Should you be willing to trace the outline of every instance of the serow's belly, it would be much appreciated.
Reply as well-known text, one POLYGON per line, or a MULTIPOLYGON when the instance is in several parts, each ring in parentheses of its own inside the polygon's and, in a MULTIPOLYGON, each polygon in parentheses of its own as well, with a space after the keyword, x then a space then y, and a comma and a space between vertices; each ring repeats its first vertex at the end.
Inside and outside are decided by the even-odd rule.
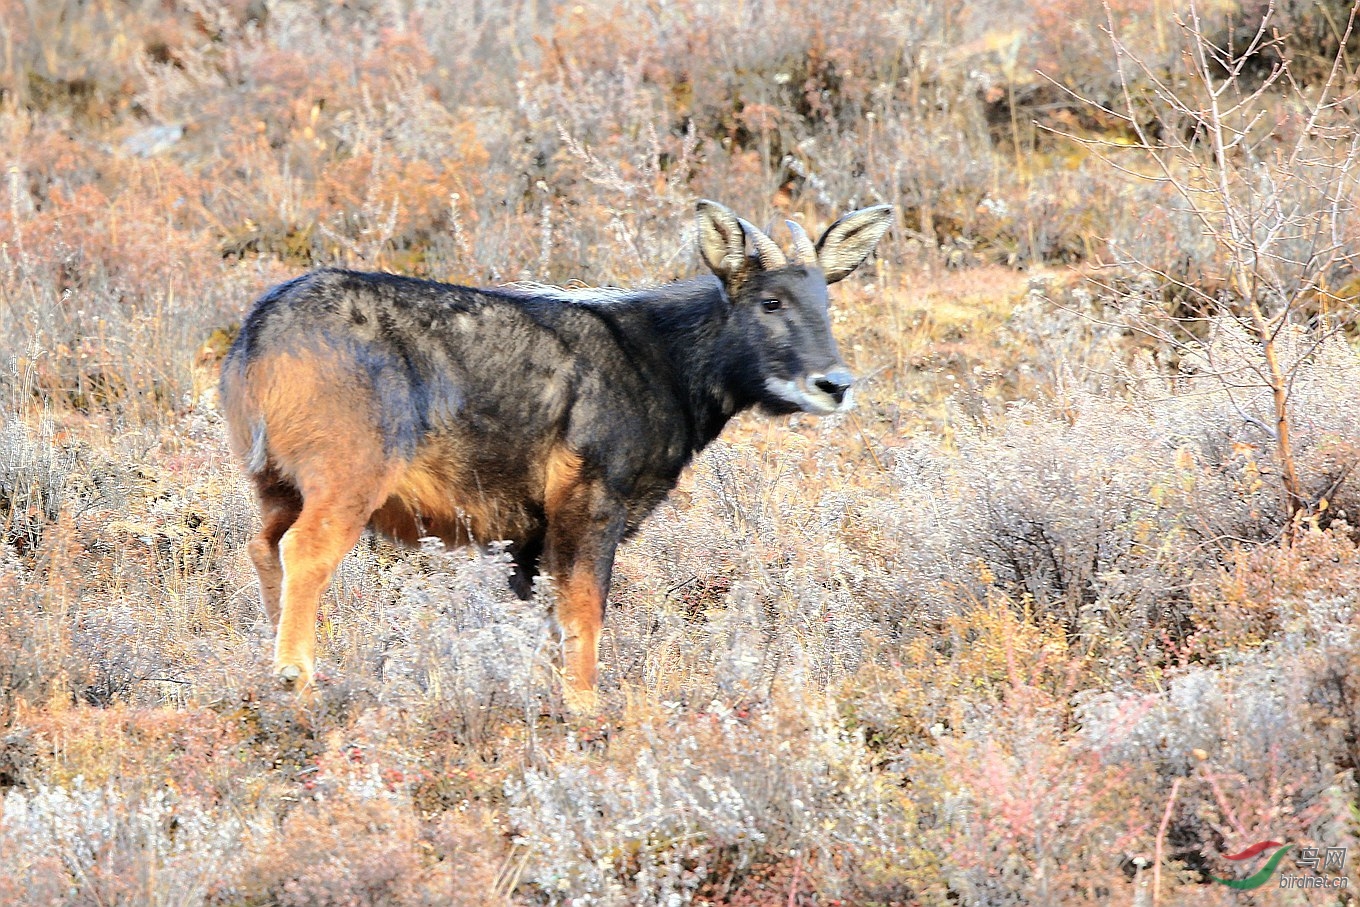
POLYGON ((540 509, 521 497, 489 495, 482 493, 444 495, 433 499, 429 496, 414 499, 401 493, 392 495, 370 518, 368 525, 375 532, 406 545, 416 546, 422 538, 436 537, 449 546, 484 545, 503 540, 522 543, 542 535, 545 522, 540 509))

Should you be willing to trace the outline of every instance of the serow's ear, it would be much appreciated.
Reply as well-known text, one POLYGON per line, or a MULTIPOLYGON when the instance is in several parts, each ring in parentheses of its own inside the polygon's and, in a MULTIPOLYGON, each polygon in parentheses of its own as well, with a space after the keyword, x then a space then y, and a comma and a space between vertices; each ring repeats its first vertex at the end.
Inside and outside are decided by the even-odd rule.
POLYGON ((698 239, 701 254, 705 262, 716 275, 725 282, 729 281, 748 264, 745 248, 745 235, 739 219, 732 211, 717 202, 702 199, 697 202, 698 239))
POLYGON ((889 205, 879 205, 858 210, 845 215, 830 226, 819 239, 816 247, 818 263, 825 275, 825 280, 829 284, 836 282, 847 276, 868 257, 891 224, 893 207, 889 205))

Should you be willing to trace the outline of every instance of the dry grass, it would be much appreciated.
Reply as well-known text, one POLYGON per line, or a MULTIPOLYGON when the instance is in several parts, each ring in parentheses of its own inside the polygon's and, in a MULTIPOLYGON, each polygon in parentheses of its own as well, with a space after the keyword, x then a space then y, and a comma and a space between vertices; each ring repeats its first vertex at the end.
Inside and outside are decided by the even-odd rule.
MULTIPOLYGON (((1206 879, 1241 872, 1221 857, 1265 838, 1356 851, 1360 708, 1356 465, 1360 360, 1351 345, 1356 275, 1334 275, 1332 319, 1346 330, 1322 339, 1305 319, 1286 330, 1300 468, 1310 494, 1329 503, 1285 545, 1279 478, 1259 389, 1216 380, 1255 355, 1228 322, 1194 328, 1201 353, 1176 355, 1131 328, 1151 308, 1176 316, 1166 277, 1218 293, 1216 254, 1159 195, 1033 124, 1119 142, 1118 124, 1072 102, 1033 69, 1100 99, 1118 86, 1094 2, 936 4, 758 0, 735 31, 730 3, 591 0, 578 4, 85 3, 0 1, 0 836, 0 903, 273 905, 532 904, 1238 904, 1241 896, 1206 879), (691 203, 708 195, 760 220, 782 213, 817 225, 854 205, 892 201, 902 216, 872 265, 834 290, 836 333, 861 382, 855 413, 824 420, 739 418, 621 554, 602 650, 605 718, 583 724, 563 717, 542 610, 510 597, 499 557, 360 544, 326 597, 319 637, 326 682, 310 711, 273 688, 254 579, 242 547, 257 520, 214 410, 215 366, 250 300, 269 284, 319 263, 384 268, 457 281, 658 282, 694 272, 691 203), (1163 274, 1099 262, 1133 246, 1163 274)), ((1160 1, 1114 9, 1154 72, 1174 72, 1180 52, 1160 1)), ((1339 5, 1290 6, 1284 55, 1307 80, 1339 5)), ((1243 8, 1213 24, 1224 37, 1261 11, 1243 8)))

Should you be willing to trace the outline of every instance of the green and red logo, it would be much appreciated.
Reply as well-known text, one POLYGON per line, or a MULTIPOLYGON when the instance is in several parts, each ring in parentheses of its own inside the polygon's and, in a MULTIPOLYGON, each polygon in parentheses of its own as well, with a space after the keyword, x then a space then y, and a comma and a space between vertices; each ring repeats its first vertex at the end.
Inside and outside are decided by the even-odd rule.
POLYGON ((1252 890, 1263 886, 1277 870, 1286 853, 1294 845, 1284 845, 1276 841, 1263 841, 1249 847, 1238 853, 1224 856, 1230 861, 1243 861, 1252 859, 1272 848, 1278 848, 1269 858, 1261 869, 1244 879, 1231 880, 1208 876, 1214 881, 1236 890, 1252 890))

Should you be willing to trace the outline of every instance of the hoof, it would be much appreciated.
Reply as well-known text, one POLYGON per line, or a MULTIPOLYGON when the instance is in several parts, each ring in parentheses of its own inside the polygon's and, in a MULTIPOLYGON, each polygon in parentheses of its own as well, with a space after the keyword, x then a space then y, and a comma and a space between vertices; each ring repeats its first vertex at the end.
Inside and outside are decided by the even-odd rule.
POLYGON ((285 665, 277 670, 276 675, 283 686, 290 688, 295 688, 301 686, 302 672, 298 666, 294 665, 285 665))
POLYGON ((600 699, 595 689, 579 689, 565 688, 564 693, 564 703, 568 711, 574 716, 593 716, 598 714, 600 710, 600 699))

